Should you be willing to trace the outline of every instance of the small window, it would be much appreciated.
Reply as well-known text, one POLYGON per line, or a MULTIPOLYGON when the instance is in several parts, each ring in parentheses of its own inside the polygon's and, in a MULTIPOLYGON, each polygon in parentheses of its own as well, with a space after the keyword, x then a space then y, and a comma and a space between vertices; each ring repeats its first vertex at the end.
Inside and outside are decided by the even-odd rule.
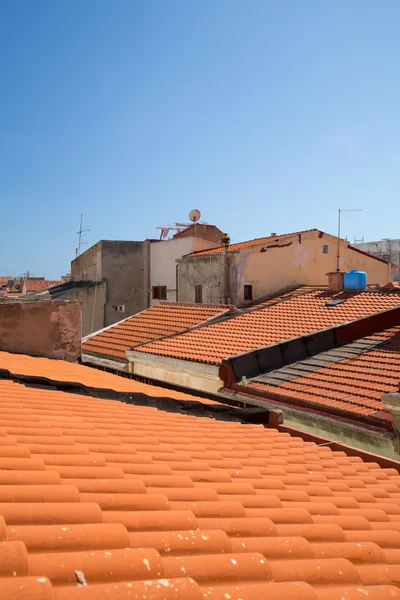
POLYGON ((200 284, 196 284, 195 287, 195 303, 202 303, 202 285, 200 284))
POLYGON ((323 245, 323 252, 324 254, 328 254, 328 245, 323 245))
POLYGON ((253 300, 253 294, 252 285, 244 285, 244 300, 246 301, 253 300))
POLYGON ((125 312, 125 305, 113 305, 114 310, 118 312, 125 312))
POLYGON ((166 300, 167 298, 167 287, 165 286, 153 286, 152 289, 152 298, 155 299, 162 300, 166 300))

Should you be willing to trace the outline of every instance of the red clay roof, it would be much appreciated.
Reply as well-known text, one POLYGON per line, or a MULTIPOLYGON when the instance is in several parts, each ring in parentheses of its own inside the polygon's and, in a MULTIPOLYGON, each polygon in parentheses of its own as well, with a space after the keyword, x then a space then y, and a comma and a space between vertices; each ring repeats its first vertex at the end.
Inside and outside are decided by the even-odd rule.
POLYGON ((82 346, 82 350, 91 354, 126 360, 126 350, 139 344, 176 333, 227 313, 234 307, 226 305, 216 305, 164 302, 127 319, 90 337, 82 346))
POLYGON ((47 290, 49 288, 61 284, 61 281, 57 280, 25 280, 25 284, 27 292, 34 292, 47 290))
MULTIPOLYGON (((228 252, 235 252, 247 247, 251 247, 253 246, 260 245, 272 242, 278 242, 282 239, 289 237, 298 235, 299 236, 305 233, 308 233, 312 231, 319 231, 316 229, 311 229, 298 232, 291 233, 274 236, 270 236, 258 238, 238 243, 230 244, 228 247, 228 252)), ((223 246, 220 247, 206 250, 198 251, 192 253, 187 256, 196 256, 214 254, 218 254, 223 252, 223 246)))
POLYGON ((293 406, 342 415, 348 418, 354 418, 362 422, 381 422, 382 426, 390 426, 392 420, 389 412, 385 408, 381 398, 383 394, 397 389, 400 378, 400 325, 366 338, 366 341, 381 341, 385 343, 372 349, 368 349, 343 360, 338 360, 325 367, 318 368, 311 372, 301 371, 303 365, 319 363, 319 354, 310 359, 288 367, 292 374, 298 368, 298 376, 279 385, 271 385, 270 378, 277 383, 275 376, 283 372, 284 368, 251 381, 246 391, 293 406))
POLYGON ((5 369, 16 375, 26 375, 35 377, 39 374, 52 381, 70 382, 79 383, 88 387, 113 390, 117 392, 127 392, 140 393, 157 397, 167 397, 178 400, 188 400, 199 401, 205 404, 214 403, 213 401, 188 394, 146 384, 127 378, 118 376, 82 365, 62 361, 4 352, 0 352, 0 370, 5 369))
MULTIPOLYGON (((162 411, 154 408, 30 387, 4 380, 0 382, 0 535, 0 598, 15 600, 99 600, 146 599, 157 600, 337 600, 384 600, 399 598, 400 546, 400 471, 370 462, 258 425, 249 425, 162 411)), ((54 360, 56 377, 60 380, 70 366, 54 360)), ((47 374, 37 362, 36 375, 47 374)), ((30 365, 25 357, 18 361, 30 365)))
POLYGON ((328 291, 315 291, 291 297, 279 302, 254 309, 220 323, 213 324, 167 339, 151 342, 135 350, 139 351, 199 362, 218 364, 225 358, 308 333, 330 327, 400 305, 400 296, 397 291, 381 293, 374 291, 332 293, 328 291), (346 299, 343 303, 331 308, 325 306, 330 300, 339 298, 346 299))

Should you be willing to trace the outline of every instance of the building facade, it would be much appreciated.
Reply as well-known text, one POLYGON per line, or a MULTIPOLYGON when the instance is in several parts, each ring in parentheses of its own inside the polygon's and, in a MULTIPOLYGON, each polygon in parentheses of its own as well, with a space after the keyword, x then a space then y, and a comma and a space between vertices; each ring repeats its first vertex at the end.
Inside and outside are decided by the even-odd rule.
POLYGON ((393 277, 393 281, 400 281, 400 239, 384 239, 379 241, 369 242, 354 244, 355 247, 383 259, 395 264, 396 266, 393 277))
MULTIPOLYGON (((178 261, 178 297, 181 302, 219 303, 241 305, 298 285, 321 285, 327 282, 326 273, 337 270, 338 238, 315 229, 297 233, 258 239, 199 252, 184 257, 178 261)), ((352 246, 345 240, 339 240, 339 270, 344 271, 359 269, 367 272, 368 283, 384 285, 393 278, 394 265, 381 258, 370 255, 352 246)))
POLYGON ((150 241, 148 240, 142 242, 101 240, 71 262, 71 280, 75 282, 82 281, 105 282, 105 300, 103 304, 100 298, 94 298, 94 291, 92 300, 95 322, 99 325, 95 328, 84 332, 84 335, 103 327, 111 325, 126 317, 141 311, 149 306, 150 296, 150 241))
POLYGON ((215 226, 200 223, 192 226, 174 235, 171 239, 163 241, 152 241, 150 248, 150 277, 151 283, 150 306, 154 306, 161 301, 177 302, 178 298, 178 266, 176 261, 184 256, 193 252, 219 247, 221 243, 223 232, 215 226))

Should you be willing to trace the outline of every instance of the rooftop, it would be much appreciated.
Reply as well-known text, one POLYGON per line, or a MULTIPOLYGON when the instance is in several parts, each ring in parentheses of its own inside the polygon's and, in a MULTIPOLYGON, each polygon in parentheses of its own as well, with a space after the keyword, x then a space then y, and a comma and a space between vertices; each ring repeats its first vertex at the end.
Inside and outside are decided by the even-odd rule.
MULTIPOLYGON (((290 233, 286 234, 263 237, 238 243, 234 243, 229 245, 227 249, 228 252, 236 252, 244 248, 249 247, 270 243, 276 243, 283 239, 293 236, 311 232, 312 231, 319 231, 316 229, 311 229, 298 232, 290 233)), ((221 245, 221 247, 210 249, 198 251, 192 253, 187 256, 196 256, 222 253, 224 249, 221 245)))
POLYGON ((57 280, 32 279, 26 279, 24 282, 27 292, 35 292, 49 289, 51 287, 56 286, 61 284, 61 281, 57 280))
POLYGON ((385 408, 381 398, 383 394, 397 389, 400 378, 400 325, 341 347, 333 349, 252 379, 244 392, 270 399, 290 406, 343 416, 348 419, 358 421, 365 427, 370 425, 387 429, 391 427, 392 417, 385 408))
POLYGON ((218 365, 222 363, 223 359, 285 340, 337 325, 395 307, 400 306, 400 296, 398 290, 352 292, 348 291, 335 294, 325 290, 315 290, 298 295, 290 295, 273 303, 269 301, 240 315, 229 318, 225 321, 201 327, 195 330, 158 341, 151 342, 136 349, 137 351, 218 365), (334 300, 341 301, 333 306, 326 305, 334 300))
POLYGON ((93 397, 106 384, 114 390, 123 379, 77 365, 1 353, 1 367, 15 378, 0 381, 0 530, 3 542, 0 546, 0 597, 13 599, 78 600, 149 598, 156 600, 347 600, 400 598, 398 579, 400 564, 400 477, 397 462, 384 469, 371 457, 367 460, 285 433, 258 425, 163 411, 151 406, 93 397), (92 387, 85 395, 16 383, 15 374, 33 375, 58 381, 89 382, 92 387))
POLYGON ((221 316, 228 314, 234 307, 226 305, 219 305, 197 304, 163 302, 151 308, 124 320, 119 323, 94 334, 85 340, 82 346, 82 352, 95 355, 126 360, 126 350, 149 341, 179 332, 221 316))

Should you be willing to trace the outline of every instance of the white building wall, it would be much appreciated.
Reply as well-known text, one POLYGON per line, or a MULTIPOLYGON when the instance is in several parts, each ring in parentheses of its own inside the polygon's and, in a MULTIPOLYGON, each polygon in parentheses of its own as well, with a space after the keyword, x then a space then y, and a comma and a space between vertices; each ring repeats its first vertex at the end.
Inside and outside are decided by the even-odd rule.
POLYGON ((176 260, 192 252, 216 247, 218 244, 198 238, 192 237, 184 237, 180 238, 150 243, 150 306, 152 307, 161 301, 152 298, 152 290, 154 286, 167 286, 167 301, 172 302, 176 302, 176 260))

